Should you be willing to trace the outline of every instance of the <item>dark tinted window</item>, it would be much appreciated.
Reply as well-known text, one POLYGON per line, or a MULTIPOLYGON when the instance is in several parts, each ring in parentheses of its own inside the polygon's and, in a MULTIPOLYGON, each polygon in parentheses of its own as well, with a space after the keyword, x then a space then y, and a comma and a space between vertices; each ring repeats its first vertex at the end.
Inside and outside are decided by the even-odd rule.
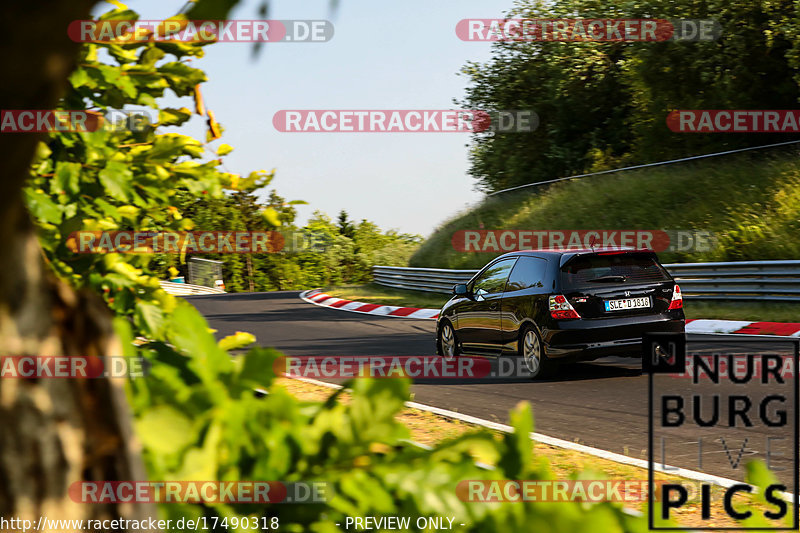
POLYGON ((590 287, 597 288, 605 286, 622 285, 651 282, 661 282, 670 280, 669 276, 651 255, 647 254, 629 254, 592 255, 575 258, 562 268, 562 284, 565 289, 584 288, 590 287))
POLYGON ((504 292, 509 273, 515 262, 516 258, 503 260, 495 264, 485 271, 477 278, 473 284, 472 293, 477 296, 484 294, 504 292))
POLYGON ((541 287, 543 286, 547 265, 547 261, 539 258, 522 256, 518 260, 511 273, 507 284, 506 291, 515 291, 535 287, 541 287))

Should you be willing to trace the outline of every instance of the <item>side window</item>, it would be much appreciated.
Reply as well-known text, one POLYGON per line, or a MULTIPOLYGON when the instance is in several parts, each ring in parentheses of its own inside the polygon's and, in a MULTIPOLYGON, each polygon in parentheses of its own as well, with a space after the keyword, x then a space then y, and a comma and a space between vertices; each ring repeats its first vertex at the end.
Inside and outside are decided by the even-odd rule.
POLYGON ((526 289, 536 287, 543 287, 545 277, 548 263, 545 259, 524 256, 519 258, 510 275, 506 289, 508 292, 526 289))
POLYGON ((504 291, 509 274, 517 258, 511 258, 496 263, 482 273, 474 282, 472 287, 472 291, 475 296, 481 296, 487 294, 499 293, 504 291))

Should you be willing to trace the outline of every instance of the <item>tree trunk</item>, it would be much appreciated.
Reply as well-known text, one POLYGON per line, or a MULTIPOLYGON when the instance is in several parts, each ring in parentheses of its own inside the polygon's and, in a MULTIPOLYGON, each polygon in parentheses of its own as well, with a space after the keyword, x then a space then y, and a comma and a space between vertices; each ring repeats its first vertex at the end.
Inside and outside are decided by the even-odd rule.
POLYGON ((249 287, 249 292, 255 292, 254 277, 252 261, 250 254, 247 254, 246 259, 246 264, 248 273, 249 287))
MULTIPOLYGON (((72 483, 93 480, 147 479, 132 435, 131 420, 121 380, 33 379, 0 379, 0 517, 34 520, 44 515, 47 519, 115 518, 144 518, 155 513, 149 505, 92 505, 72 502, 67 491, 72 483)), ((94 356, 121 355, 121 347, 111 328, 111 315, 97 295, 77 293, 51 275, 46 268, 31 221, 25 209, 21 193, 41 133, 1 133, 0 138, 0 161, 3 169, 0 188, 0 356, 94 356)), ((4 78, 0 88, 0 108, 6 110, 53 109, 74 66, 79 44, 68 39, 66 28, 72 20, 87 19, 94 0, 13 0, 0 2, 0 70, 4 78)))

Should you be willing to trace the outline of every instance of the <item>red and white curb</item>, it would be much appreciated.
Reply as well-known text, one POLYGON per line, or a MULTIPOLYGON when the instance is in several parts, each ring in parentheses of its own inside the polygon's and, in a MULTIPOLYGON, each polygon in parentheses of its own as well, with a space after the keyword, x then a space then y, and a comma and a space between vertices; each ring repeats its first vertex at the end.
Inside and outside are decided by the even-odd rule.
POLYGON ((757 322, 728 320, 696 319, 688 319, 686 322, 686 333, 693 333, 745 334, 758 335, 765 335, 784 336, 800 338, 800 323, 757 322))
POLYGON ((301 298, 306 301, 320 306, 333 308, 346 311, 375 315, 404 318, 425 319, 435 319, 439 313, 439 309, 424 309, 408 307, 400 307, 366 303, 341 299, 329 295, 317 289, 309 291, 306 291, 300 294, 301 298))
MULTIPOLYGON (((721 334, 743 334, 784 336, 800 338, 800 323, 757 322, 747 321, 703 319, 687 319, 686 324, 686 333, 721 334)), ((432 309, 390 306, 353 301, 337 298, 316 289, 301 293, 299 297, 308 302, 317 305, 347 311, 375 315, 405 318, 426 319, 434 319, 438 317, 439 309, 432 309)))

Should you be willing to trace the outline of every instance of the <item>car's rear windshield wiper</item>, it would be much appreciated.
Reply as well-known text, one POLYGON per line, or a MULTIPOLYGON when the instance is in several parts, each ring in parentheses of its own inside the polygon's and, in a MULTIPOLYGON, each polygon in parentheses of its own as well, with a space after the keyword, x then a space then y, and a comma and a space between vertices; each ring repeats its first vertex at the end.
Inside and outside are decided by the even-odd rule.
POLYGON ((627 277, 622 275, 605 275, 607 276, 602 276, 595 278, 587 280, 589 282, 623 282, 627 280, 627 277))

